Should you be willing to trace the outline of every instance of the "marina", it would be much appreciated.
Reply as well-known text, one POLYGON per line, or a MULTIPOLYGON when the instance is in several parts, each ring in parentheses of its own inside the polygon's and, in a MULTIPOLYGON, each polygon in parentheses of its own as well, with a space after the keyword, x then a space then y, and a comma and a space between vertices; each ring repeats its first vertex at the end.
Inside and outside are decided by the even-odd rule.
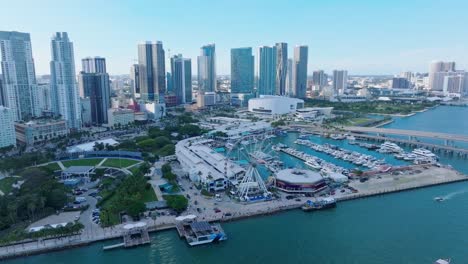
MULTIPOLYGON (((237 263, 247 260, 237 253, 241 250, 251 256, 259 251, 263 252, 256 263, 270 262, 275 263, 291 261, 297 253, 309 259, 342 263, 346 259, 322 251, 347 250, 344 245, 323 243, 323 238, 337 240, 350 238, 362 240, 365 246, 374 248, 375 252, 348 251, 347 258, 359 259, 361 263, 401 263, 402 259, 392 253, 401 250, 405 254, 405 258, 416 263, 432 261, 442 256, 449 256, 459 260, 465 259, 466 255, 460 239, 460 228, 468 230, 467 222, 443 216, 456 214, 459 219, 468 219, 468 213, 459 210, 468 199, 464 193, 467 169, 463 160, 443 155, 439 156, 440 168, 434 164, 410 165, 408 161, 396 159, 395 153, 366 152, 371 149, 361 145, 358 138, 338 140, 314 136, 309 139, 318 145, 334 145, 339 148, 363 155, 372 155, 378 160, 384 159, 393 166, 386 171, 367 170, 363 172, 364 181, 351 179, 347 186, 337 188, 333 197, 339 205, 333 210, 319 210, 311 214, 304 214, 300 210, 311 198, 299 196, 291 200, 283 199, 247 204, 220 202, 212 200, 210 209, 219 207, 223 210, 223 214, 214 214, 202 213, 200 221, 210 222, 223 222, 222 232, 229 234, 229 243, 209 246, 216 250, 209 250, 205 247, 191 247, 177 239, 178 231, 158 232, 148 235, 152 245, 134 249, 136 254, 131 256, 124 250, 113 250, 112 254, 100 253, 103 247, 108 247, 109 242, 94 243, 101 240, 112 238, 122 238, 122 233, 107 236, 84 243, 73 242, 73 246, 92 245, 68 251, 36 256, 29 259, 31 263, 51 263, 66 259, 68 263, 80 263, 72 258, 67 259, 70 254, 83 256, 79 261, 126 263, 130 261, 147 259, 148 255, 157 262, 187 262, 195 256, 201 261, 208 262, 221 260, 225 263, 237 263), (436 227, 438 223, 446 221, 447 226, 441 229, 434 228, 432 235, 451 242, 442 244, 418 239, 425 232, 418 226, 423 225, 436 227), (286 241, 294 236, 301 238, 302 243, 311 244, 323 244, 318 248, 312 248, 306 252, 295 248, 283 250, 286 241), (415 245, 414 241, 388 240, 380 248, 381 238, 375 237, 375 232, 384 237, 398 237, 409 232, 424 245, 420 247, 415 245), (281 213, 274 216, 247 219, 252 217, 282 212, 293 208, 289 213, 281 213), (263 235, 253 235, 245 230, 257 230, 263 235), (434 197, 441 197, 443 202, 438 203, 434 202, 434 197), (276 243, 261 244, 266 240, 272 240, 276 243), (447 165, 451 165, 462 172, 461 174, 447 165), (392 204, 383 210, 382 204, 392 204), (266 231, 273 228, 278 231, 273 233, 266 231), (311 225, 322 227, 310 230, 311 225), (294 222, 293 226, 280 224, 294 222), (427 248, 433 249, 431 253, 427 255, 427 248), (344 202, 355 199, 361 199, 355 202, 344 202), (237 219, 246 219, 238 222, 230 222, 237 219), (433 188, 423 187, 441 185, 433 188), (270 254, 273 246, 275 253, 270 254), (399 193, 392 195, 382 194, 399 193), (299 235, 297 230, 302 230, 299 235)), ((285 136, 273 138, 274 147, 280 159, 266 152, 253 154, 258 161, 264 160, 266 165, 275 160, 282 162, 284 167, 300 166, 314 170, 324 162, 336 165, 345 170, 350 170, 355 164, 324 152, 317 152, 308 146, 294 143, 300 136, 296 133, 289 133, 285 136)), ((149 232, 168 228, 177 230, 177 223, 163 218, 155 220, 146 220, 149 232)), ((10 253, 16 255, 21 254, 21 249, 10 249, 10 253)), ((415 150, 403 147, 406 155, 415 150)), ((7 263, 22 263, 21 258, 7 263)), ((110 245, 120 245, 113 241, 110 245)), ((308 140, 306 135, 302 140, 308 140)))

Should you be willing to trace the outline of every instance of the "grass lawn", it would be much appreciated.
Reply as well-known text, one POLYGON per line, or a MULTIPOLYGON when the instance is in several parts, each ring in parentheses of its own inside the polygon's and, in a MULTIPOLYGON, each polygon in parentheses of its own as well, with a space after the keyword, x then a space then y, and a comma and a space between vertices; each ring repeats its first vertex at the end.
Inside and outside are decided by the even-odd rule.
POLYGON ((53 171, 60 170, 61 170, 60 166, 55 162, 51 163, 50 163, 44 166, 41 166, 47 168, 53 171))
POLYGON ((12 186, 16 181, 21 180, 21 178, 15 177, 7 177, 0 180, 0 190, 5 194, 6 194, 10 193, 13 187, 12 186))
POLYGON ((142 200, 144 203, 149 202, 156 201, 158 200, 155 193, 153 188, 152 187, 148 189, 146 189, 143 193, 142 200))
POLYGON ((139 162, 139 161, 127 159, 119 158, 109 158, 102 164, 102 166, 106 167, 125 168, 135 164, 139 162))
POLYGON ((92 158, 90 159, 82 159, 74 160, 62 161, 62 163, 65 167, 76 166, 96 166, 98 163, 102 161, 102 158, 92 158))

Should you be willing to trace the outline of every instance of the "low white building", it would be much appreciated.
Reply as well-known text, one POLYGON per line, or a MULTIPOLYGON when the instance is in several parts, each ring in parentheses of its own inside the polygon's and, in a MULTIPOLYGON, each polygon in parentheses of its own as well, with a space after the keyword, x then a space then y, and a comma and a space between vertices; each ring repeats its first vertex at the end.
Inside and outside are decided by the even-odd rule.
POLYGON ((16 139, 14 123, 14 114, 12 109, 1 106, 0 107, 0 148, 11 146, 16 146, 16 139))
POLYGON ((320 118, 329 118, 333 115, 332 114, 333 107, 307 107, 309 108, 304 108, 298 109, 295 115, 298 119, 305 120, 316 120, 320 118))
POLYGON ((129 109, 118 109, 112 108, 108 110, 108 124, 110 127, 115 126, 118 124, 122 125, 126 125, 135 121, 135 115, 133 110, 129 109))
POLYGON ((229 181, 234 181, 243 176, 245 171, 241 166, 225 158, 222 154, 216 152, 205 144, 209 143, 212 140, 208 140, 198 137, 180 140, 176 145, 176 156, 181 165, 182 169, 187 173, 191 181, 201 184, 206 190, 213 192, 225 190, 229 183, 229 181))
POLYGON ((69 153, 84 152, 93 151, 96 144, 101 144, 113 146, 116 146, 120 143, 118 142, 112 138, 106 138, 108 139, 104 139, 90 142, 67 147, 67 152, 69 153))
POLYGON ((197 107, 199 108, 203 108, 208 106, 212 106, 216 104, 216 93, 214 92, 206 92, 204 93, 199 93, 197 96, 197 107))
POLYGON ((304 100, 300 99, 281 96, 266 96, 266 95, 259 98, 253 98, 248 101, 248 108, 249 112, 260 114, 271 115, 282 115, 296 112, 296 110, 304 107, 304 100))
POLYGON ((141 111, 142 111, 146 112, 148 120, 149 119, 160 119, 160 118, 165 116, 166 114, 166 108, 164 103, 148 102, 143 102, 139 104, 140 106, 141 111))

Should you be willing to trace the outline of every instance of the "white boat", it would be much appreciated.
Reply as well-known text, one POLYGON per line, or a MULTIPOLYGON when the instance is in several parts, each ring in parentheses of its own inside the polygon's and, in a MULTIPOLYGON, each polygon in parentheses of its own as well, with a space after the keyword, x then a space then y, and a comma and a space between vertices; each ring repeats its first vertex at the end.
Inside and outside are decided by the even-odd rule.
POLYGON ((436 155, 430 151, 426 149, 421 148, 417 148, 412 151, 412 154, 414 154, 421 157, 434 159, 436 160, 438 159, 437 155, 436 155))
POLYGON ((385 151, 387 151, 387 153, 399 153, 403 152, 403 149, 396 144, 391 142, 386 141, 380 146, 380 150, 385 151))
POLYGON ((318 164, 315 160, 309 159, 311 160, 307 160, 305 163, 305 165, 306 165, 311 168, 318 170, 320 170, 322 168, 320 164, 318 164))
POLYGON ((439 259, 435 261, 434 264, 449 264, 451 263, 451 259, 439 259))
POLYGON ((436 197, 435 196, 434 201, 440 202, 444 201, 444 198, 442 197, 436 197))

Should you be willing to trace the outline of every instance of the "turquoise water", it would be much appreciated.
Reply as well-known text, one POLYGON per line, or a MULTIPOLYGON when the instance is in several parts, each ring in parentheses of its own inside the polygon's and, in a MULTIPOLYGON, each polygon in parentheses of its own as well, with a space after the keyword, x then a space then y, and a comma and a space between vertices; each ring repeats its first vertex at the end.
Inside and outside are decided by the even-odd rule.
MULTIPOLYGON (((223 243, 190 248, 184 241, 179 239, 176 231, 169 231, 153 234, 153 245, 128 250, 102 251, 102 246, 115 243, 108 241, 81 248, 12 260, 4 263, 67 263, 71 264, 86 263, 219 263, 345 263, 367 264, 386 263, 430 263, 439 258, 452 258, 454 264, 468 263, 468 211, 465 207, 468 203, 468 183, 452 184, 368 198, 340 203, 336 209, 311 213, 304 213, 298 210, 286 212, 270 216, 260 217, 229 223, 223 223, 223 227, 229 236, 228 240, 223 243), (435 196, 445 196, 447 200, 441 203, 432 201, 435 196)), ((402 128, 411 129, 411 119, 430 119, 435 128, 417 126, 429 131, 437 131, 441 125, 434 117, 446 113, 454 121, 449 123, 463 128, 451 128, 445 131, 452 133, 468 133, 467 127, 468 108, 451 108, 442 107, 411 117, 396 121, 392 126, 401 124, 402 128)), ((444 158, 443 162, 450 162, 456 167, 468 173, 468 161, 456 160, 444 158)), ((294 158, 285 157, 286 163, 290 165, 303 164, 294 158)), ((331 143, 351 149, 360 147, 348 145, 344 142, 334 141, 331 143)), ((314 138, 310 140, 327 142, 328 139, 314 138)), ((294 136, 277 140, 293 141, 294 136)), ((315 153, 322 158, 330 158, 322 153, 315 153)), ((371 155, 384 155, 370 151, 371 155)), ((299 150, 301 146, 293 145, 299 150)))

